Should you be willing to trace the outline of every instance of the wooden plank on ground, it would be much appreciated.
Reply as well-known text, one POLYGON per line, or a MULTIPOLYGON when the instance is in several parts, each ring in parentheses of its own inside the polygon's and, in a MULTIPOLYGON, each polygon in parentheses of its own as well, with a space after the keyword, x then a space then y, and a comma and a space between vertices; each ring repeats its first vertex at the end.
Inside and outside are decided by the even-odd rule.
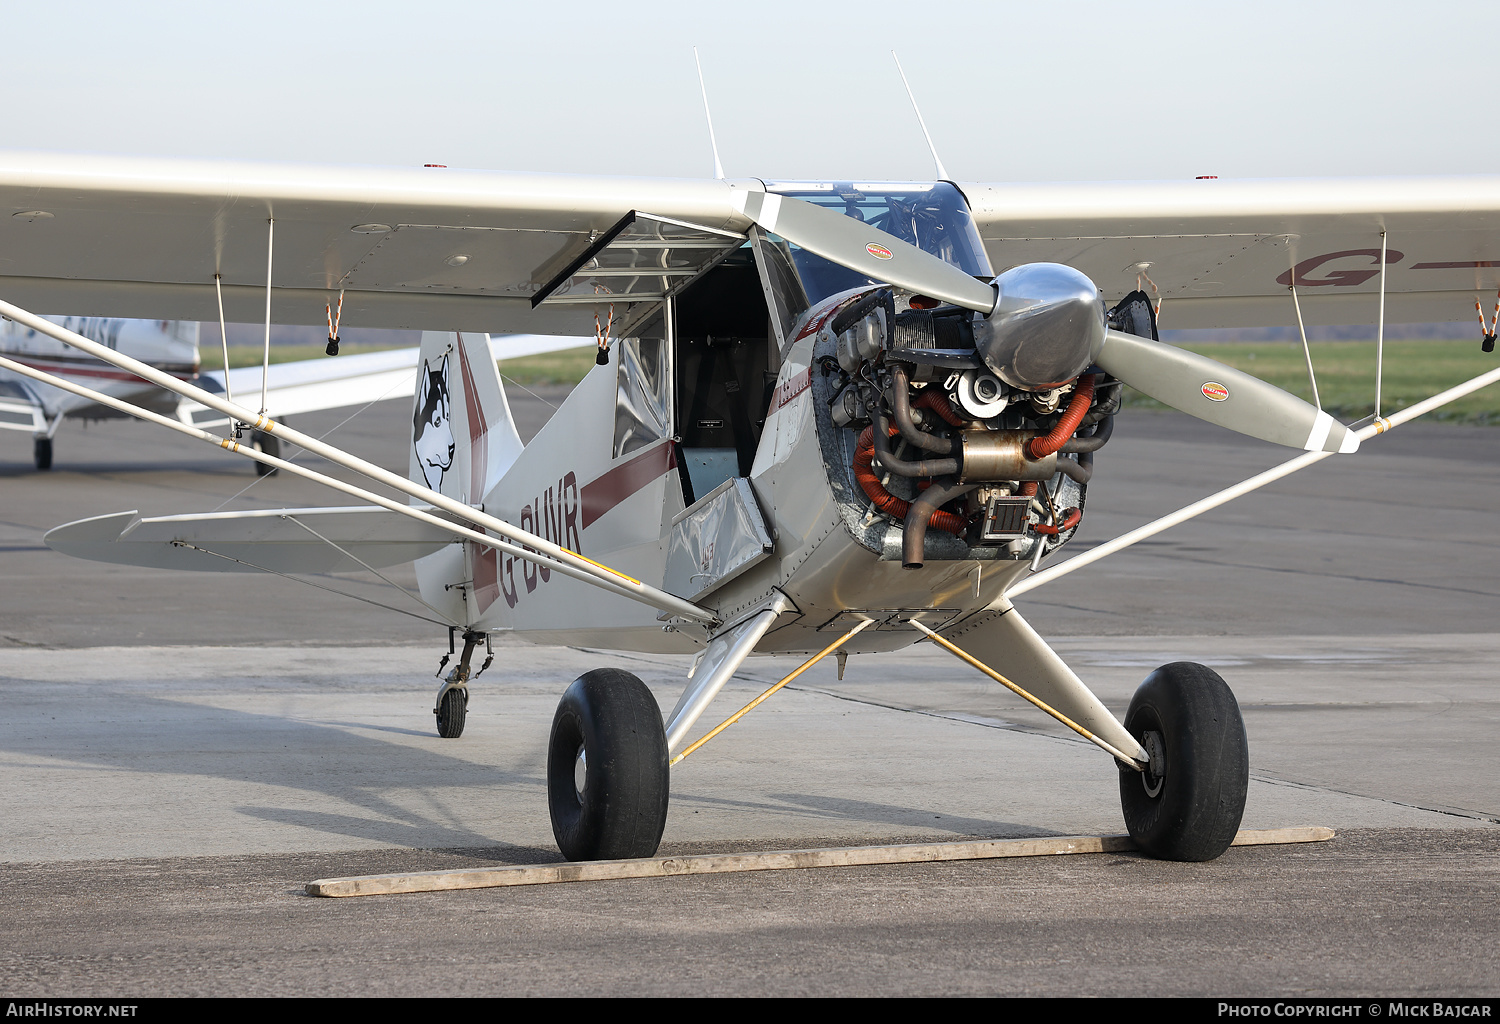
MULTIPOLYGON (((1127 834, 976 841, 744 853, 669 856, 623 860, 524 865, 449 871, 417 872, 321 879, 305 884, 308 895, 331 897, 393 894, 567 882, 649 878, 735 872, 971 860, 1131 851, 1136 847, 1127 834)), ((1334 830, 1320 827, 1239 831, 1232 845, 1241 846, 1319 842, 1334 838, 1334 830)))

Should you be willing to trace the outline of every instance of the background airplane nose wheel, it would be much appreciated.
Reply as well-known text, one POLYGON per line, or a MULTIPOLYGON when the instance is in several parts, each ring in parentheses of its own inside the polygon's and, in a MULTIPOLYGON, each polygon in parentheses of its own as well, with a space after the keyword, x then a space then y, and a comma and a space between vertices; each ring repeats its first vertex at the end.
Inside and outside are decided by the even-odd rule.
POLYGON ((1143 851, 1158 858, 1183 861, 1204 861, 1216 858, 1228 848, 1240 826, 1248 787, 1248 748, 1242 719, 1236 699, 1223 679, 1213 670, 1196 663, 1173 663, 1157 669, 1141 684, 1131 701, 1124 724, 1151 754, 1151 766, 1145 773, 1123 768, 1120 773, 1122 809, 1129 833, 1143 851))
MULTIPOLYGON (((251 446, 254 450, 273 457, 280 457, 279 438, 257 430, 251 432, 251 446)), ((277 474, 277 469, 260 462, 255 462, 257 476, 268 476, 277 474)))
POLYGON ((582 675, 567 688, 555 714, 549 745, 547 777, 549 808, 555 839, 568 860, 616 859, 652 856, 656 852, 665 826, 669 799, 669 775, 667 745, 660 710, 652 693, 636 675, 618 669, 598 669, 582 675))
POLYGON ((41 437, 34 439, 34 460, 37 470, 47 470, 51 468, 53 457, 53 442, 51 438, 41 437))
POLYGON ((436 712, 437 729, 440 738, 459 738, 465 727, 468 692, 465 687, 453 687, 445 692, 439 702, 436 712))

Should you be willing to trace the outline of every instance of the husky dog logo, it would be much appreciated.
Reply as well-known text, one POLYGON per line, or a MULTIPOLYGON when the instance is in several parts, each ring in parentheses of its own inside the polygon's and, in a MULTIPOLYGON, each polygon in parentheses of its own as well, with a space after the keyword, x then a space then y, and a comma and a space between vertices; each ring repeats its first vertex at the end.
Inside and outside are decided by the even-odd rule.
POLYGON ((445 353, 440 368, 433 370, 430 363, 424 363, 415 406, 413 442, 414 450, 428 487, 433 490, 440 490, 446 472, 452 467, 455 443, 451 422, 450 397, 448 382, 449 362, 445 353))

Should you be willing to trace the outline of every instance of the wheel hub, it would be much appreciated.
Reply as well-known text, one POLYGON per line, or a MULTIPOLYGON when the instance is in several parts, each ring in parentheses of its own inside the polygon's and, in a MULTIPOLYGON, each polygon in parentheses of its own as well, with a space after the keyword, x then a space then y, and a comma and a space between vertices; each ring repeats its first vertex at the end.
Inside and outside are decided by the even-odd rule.
POLYGON ((582 802, 585 789, 587 772, 585 747, 580 744, 575 759, 573 777, 576 793, 580 802, 582 802))
POLYGON ((1160 795, 1163 786, 1167 768, 1163 736, 1160 731, 1150 730, 1143 733, 1142 744, 1149 755, 1149 762, 1145 771, 1141 773, 1142 784, 1148 797, 1154 798, 1160 795))

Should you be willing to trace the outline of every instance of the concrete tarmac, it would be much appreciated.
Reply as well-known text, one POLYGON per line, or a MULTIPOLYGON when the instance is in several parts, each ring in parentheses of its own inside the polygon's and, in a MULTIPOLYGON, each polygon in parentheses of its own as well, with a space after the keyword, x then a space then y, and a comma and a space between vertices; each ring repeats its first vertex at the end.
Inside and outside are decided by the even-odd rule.
MULTIPOLYGON (((300 480, 256 479, 232 456, 130 423, 62 430, 53 472, 31 472, 29 437, 0 435, 0 687, 8 712, 0 726, 0 881, 11 895, 0 915, 0 972, 14 995, 299 994, 913 994, 1494 995, 1500 978, 1490 947, 1500 919, 1496 632, 1500 432, 1417 424, 1022 598, 1021 611, 1118 713, 1147 671, 1169 660, 1200 660, 1224 674, 1242 703, 1251 745, 1252 782, 1244 826, 1332 825, 1341 837, 1314 847, 1235 849, 1210 865, 1168 865, 1129 856, 772 873, 334 901, 301 896, 301 882, 331 875, 557 859, 544 804, 545 741, 558 694, 579 672, 611 663, 638 673, 668 707, 680 692, 687 659, 501 644, 494 667, 476 682, 465 736, 440 741, 430 711, 444 635, 430 624, 276 578, 169 573, 69 560, 40 544, 45 529, 71 519, 138 507, 144 514, 343 502, 300 480)), ((825 662, 675 769, 664 853, 1122 831, 1115 770, 1107 758, 945 654, 928 648, 851 660, 844 680, 825 662)), ((1099 462, 1078 551, 1289 456, 1172 414, 1126 414, 1099 462)), ((388 402, 341 426, 330 438, 402 471, 409 412, 388 402)), ((717 721, 793 665, 756 659, 704 719, 717 721)), ((381 585, 346 577, 318 581, 391 604, 405 600, 381 585)), ((525 435, 546 418, 547 405, 511 391, 525 435)), ((347 411, 299 418, 311 434, 336 426, 347 411)))

